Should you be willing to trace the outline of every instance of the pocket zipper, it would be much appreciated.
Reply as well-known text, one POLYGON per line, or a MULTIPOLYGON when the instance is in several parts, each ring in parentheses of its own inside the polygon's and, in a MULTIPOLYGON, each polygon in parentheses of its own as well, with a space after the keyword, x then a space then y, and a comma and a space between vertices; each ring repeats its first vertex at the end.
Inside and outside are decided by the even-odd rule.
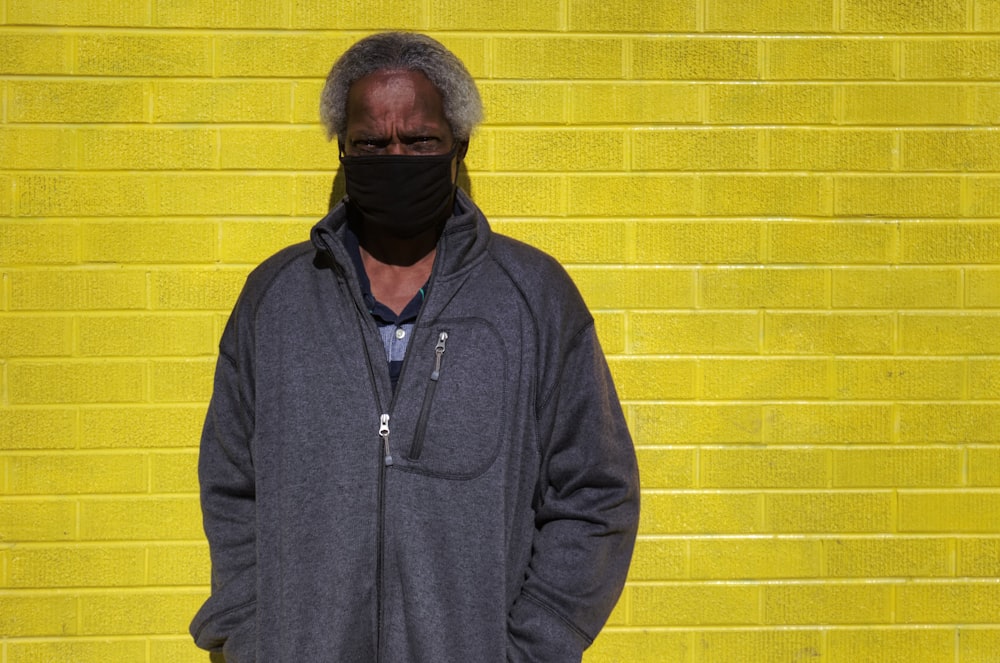
POLYGON ((435 349, 435 360, 434 367, 430 375, 430 382, 425 393, 423 404, 418 419, 414 439, 408 456, 410 460, 418 460, 422 452, 426 430, 427 423, 434 394, 441 372, 443 356, 446 350, 446 343, 449 337, 447 332, 441 331, 435 349))

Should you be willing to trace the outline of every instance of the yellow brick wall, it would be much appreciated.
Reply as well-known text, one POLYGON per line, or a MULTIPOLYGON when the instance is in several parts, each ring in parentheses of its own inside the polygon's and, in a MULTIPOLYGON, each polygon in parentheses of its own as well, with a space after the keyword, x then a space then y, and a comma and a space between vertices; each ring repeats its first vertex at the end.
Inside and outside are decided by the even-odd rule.
POLYGON ((324 211, 337 159, 316 121, 318 93, 329 64, 352 41, 377 28, 420 29, 440 38, 461 56, 481 85, 489 117, 469 152, 472 193, 500 229, 549 250, 565 263, 592 307, 633 429, 642 471, 644 507, 634 566, 621 603, 585 660, 592 663, 779 661, 975 663, 1000 660, 1000 153, 1000 2, 983 0, 0 0, 0 663, 207 661, 186 638, 186 624, 205 595, 209 571, 196 494, 195 459, 218 335, 248 268, 276 249, 301 238, 324 211))

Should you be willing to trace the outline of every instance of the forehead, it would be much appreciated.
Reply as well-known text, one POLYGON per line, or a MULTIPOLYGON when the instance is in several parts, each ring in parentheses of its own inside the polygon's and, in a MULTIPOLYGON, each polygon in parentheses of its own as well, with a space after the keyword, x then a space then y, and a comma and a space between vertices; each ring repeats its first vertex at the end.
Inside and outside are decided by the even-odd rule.
POLYGON ((368 124, 386 122, 398 123, 447 124, 443 109, 443 100, 439 91, 422 72, 409 70, 381 70, 359 79, 352 84, 348 93, 347 116, 348 127, 357 123, 368 124))

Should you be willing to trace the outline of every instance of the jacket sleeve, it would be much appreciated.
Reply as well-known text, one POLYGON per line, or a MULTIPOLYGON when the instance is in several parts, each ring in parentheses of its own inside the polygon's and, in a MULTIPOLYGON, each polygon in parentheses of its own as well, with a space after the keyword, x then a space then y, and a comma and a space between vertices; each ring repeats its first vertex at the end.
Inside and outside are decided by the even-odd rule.
POLYGON ((199 477, 204 528, 209 542, 212 566, 211 595, 193 619, 190 630, 198 646, 205 649, 224 652, 226 663, 253 663, 256 653, 256 539, 254 470, 250 444, 253 432, 252 389, 236 358, 234 324, 232 318, 223 336, 217 365, 213 392, 202 435, 199 460, 199 477))
POLYGON ((536 495, 534 544, 525 581, 508 617, 508 662, 513 663, 559 663, 578 662, 607 619, 622 591, 632 554, 638 523, 639 499, 638 472, 633 444, 592 322, 567 343, 567 349, 554 365, 560 374, 553 380, 540 380, 548 390, 540 395, 541 467, 536 495))

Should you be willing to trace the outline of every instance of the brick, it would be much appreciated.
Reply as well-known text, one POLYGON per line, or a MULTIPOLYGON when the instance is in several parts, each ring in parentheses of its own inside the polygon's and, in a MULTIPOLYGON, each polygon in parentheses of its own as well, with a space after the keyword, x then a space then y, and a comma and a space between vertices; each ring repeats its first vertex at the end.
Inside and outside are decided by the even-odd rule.
POLYGON ((161 448, 196 447, 200 438, 206 410, 205 404, 181 405, 166 407, 100 407, 83 409, 80 414, 81 446, 88 449, 111 448, 161 448))
MULTIPOLYGON (((90 262, 115 263, 208 263, 215 261, 215 247, 217 243, 218 227, 215 222, 187 221, 161 221, 139 222, 122 220, 86 223, 81 226, 83 259, 90 262)), ((122 308, 108 306, 100 308, 122 308)))
POLYGON ((136 3, 123 0, 51 0, 45 2, 38 2, 34 0, 8 0, 6 11, 6 23, 11 25, 20 24, 30 24, 64 26, 144 26, 149 24, 149 9, 147 3, 136 3))
POLYGON ((959 216, 961 212, 961 181, 958 177, 942 176, 921 176, 839 175, 835 177, 834 213, 839 215, 897 217, 940 217, 959 216))
POLYGON ((46 449, 70 449, 76 445, 77 431, 77 412, 73 409, 39 408, 15 408, 3 407, 0 411, 4 424, 0 429, 0 449, 6 450, 23 449, 41 450, 46 449))
POLYGON ((4 217, 11 217, 14 213, 14 203, 15 199, 14 190, 16 186, 16 182, 15 178, 6 176, 0 176, 0 214, 4 217))
POLYGON ((618 131, 579 129, 531 129, 527 130, 504 130, 495 132, 494 166, 497 170, 522 172, 539 171, 622 171, 625 166, 625 133, 618 131))
POLYGON ((150 214, 154 198, 154 180, 142 175, 84 174, 34 174, 22 175, 15 178, 17 215, 32 217, 130 216, 150 214))
POLYGON ((858 661, 878 661, 882 663, 909 663, 913 661, 920 661, 924 663, 952 663, 955 659, 955 647, 956 637, 953 629, 907 629, 891 628, 893 629, 829 630, 829 662, 834 663, 854 663, 858 661))
POLYGON ((1000 539, 994 538, 974 537, 976 538, 960 538, 957 542, 957 575, 961 577, 978 577, 993 578, 1000 574, 1000 539))
POLYGON ((630 354, 741 354, 754 353, 758 350, 759 327, 759 316, 753 312, 713 313, 702 312, 637 312, 629 314, 630 354))
POLYGON ((24 546, 11 551, 8 568, 11 588, 109 587, 137 586, 145 583, 145 550, 140 547, 28 547, 24 546))
POLYGON ((623 71, 623 40, 615 38, 576 36, 571 37, 553 36, 509 37, 504 36, 493 39, 492 78, 524 79, 621 79, 623 71))
POLYGON ((764 351, 769 354, 838 355, 883 355, 892 353, 895 326, 893 314, 887 313, 838 313, 782 312, 765 312, 764 323, 764 351))
MULTIPOLYGON (((294 196, 292 201, 294 213, 298 216, 307 218, 310 222, 304 237, 309 238, 308 230, 313 225, 346 196, 346 182, 343 175, 343 169, 338 169, 332 181, 328 174, 315 175, 311 174, 298 174, 293 179, 294 196)), ((459 185, 464 185, 467 178, 467 173, 463 169, 457 176, 459 185)))
POLYGON ((601 124, 625 125, 646 124, 690 123, 699 122, 702 118, 701 92, 696 84, 688 83, 651 82, 645 83, 617 83, 583 82, 569 86, 568 93, 569 121, 574 125, 601 124))
POLYGON ((604 352, 609 355, 619 355, 624 354, 626 346, 625 329, 625 314, 621 312, 594 312, 596 331, 604 352))
POLYGON ((781 127, 768 131, 767 152, 769 170, 822 171, 888 171, 894 168, 894 156, 897 152, 895 132, 880 129, 814 128, 781 127))
POLYGON ((244 269, 210 269, 196 270, 182 269, 156 271, 151 274, 151 298, 153 308, 169 310, 206 310, 228 312, 233 306, 245 280, 246 274, 244 269))
POLYGON ((64 361, 60 362, 20 362, 9 364, 8 373, 10 401, 15 404, 68 404, 122 402, 135 402, 141 400, 145 392, 146 372, 144 364, 131 362, 107 362, 64 361))
MULTIPOLYGON (((204 663, 205 651, 197 648, 191 638, 182 636, 178 638, 159 638, 149 640, 149 661, 170 661, 174 663, 204 663)), ((207 589, 204 596, 207 600, 207 589)))
POLYGON ((65 356, 71 353, 72 342, 72 318, 65 316, 34 316, 12 315, 0 313, 0 357, 9 358, 44 357, 65 356))
POLYGON ((637 308, 675 308, 692 306, 694 301, 694 274, 692 270, 686 269, 632 267, 628 268, 572 268, 568 270, 590 308, 601 310, 617 310, 637 308))
MULTIPOLYGON (((153 6, 153 25, 168 27, 205 28, 282 28, 289 27, 289 5, 262 0, 242 0, 238 3, 233 3, 222 0, 213 0, 193 3, 186 0, 158 0, 153 6)), ((296 8, 303 4, 302 0, 295 4, 296 8)), ((332 25, 343 26, 337 23, 329 23, 326 27, 332 25)))
POLYGON ((198 455, 196 451, 178 451, 165 453, 155 453, 150 456, 150 491, 155 494, 178 493, 197 493, 199 489, 197 469, 198 455))
POLYGON ((696 213, 697 201, 697 180, 694 176, 676 175, 581 175, 566 177, 568 214, 576 216, 622 216, 655 217, 670 215, 692 215, 696 213))
MULTIPOLYGON (((243 80, 229 81, 184 81, 158 80, 153 83, 151 98, 153 122, 288 122, 292 112, 292 84, 288 82, 243 80)), ((318 121, 318 100, 312 107, 309 117, 310 121, 318 121)))
POLYGON ((971 448, 967 451, 968 457, 968 485, 974 487, 982 487, 986 488, 998 485, 1000 481, 1000 449, 989 447, 987 448, 971 448))
POLYGON ((485 117, 490 126, 505 125, 522 125, 561 124, 567 121, 568 90, 566 83, 500 81, 482 81, 478 86, 483 101, 485 117))
POLYGON ((902 0, 843 0, 841 10, 842 29, 849 32, 870 32, 875 33, 892 32, 964 32, 966 28, 966 3, 962 0, 920 0, 913 2, 902 0))
POLYGON ((21 222, 5 219, 0 228, 0 264, 7 266, 67 264, 77 262, 78 258, 79 228, 74 225, 39 221, 21 222))
POLYGON ((651 130, 639 130, 631 133, 633 154, 632 167, 637 170, 648 171, 756 170, 760 168, 760 146, 762 134, 758 130, 719 128, 708 129, 683 127, 678 128, 651 130))
POLYGON ((985 269, 965 268, 965 303, 968 308, 1000 308, 1000 270, 992 269, 985 269))
POLYGON ((893 358, 889 359, 864 358, 860 359, 837 359, 834 366, 836 398, 847 400, 941 400, 961 397, 965 378, 964 363, 958 360, 893 358))
POLYGON ((640 481, 643 489, 655 488, 672 489, 683 488, 691 488, 695 486, 695 471, 696 461, 694 449, 650 447, 644 447, 636 450, 640 471, 640 481))
POLYGON ((830 222, 779 222, 768 224, 768 251, 769 261, 775 263, 844 264, 884 264, 890 261, 894 252, 895 238, 898 231, 895 224, 879 222, 865 222, 857 223, 844 221, 830 222))
POLYGON ((215 74, 222 77, 271 78, 325 78, 332 64, 351 44, 353 39, 346 36, 332 37, 328 35, 305 35, 241 34, 216 38, 216 55, 215 74))
MULTIPOLYGON (((145 661, 147 642, 140 640, 89 640, 63 637, 59 639, 49 640, 41 640, 13 641, 8 644, 8 663, 46 663, 52 661, 73 661, 73 663, 104 663, 108 661, 145 661)), ((163 660, 180 661, 179 658, 151 660, 163 660)))
MULTIPOLYGON (((435 32, 430 35, 439 41, 459 58, 468 71, 478 81, 489 76, 492 54, 492 34, 488 32, 476 34, 449 32, 453 29, 449 26, 439 33, 435 32)), ((539 7, 543 3, 538 3, 527 9, 519 4, 517 13, 521 15, 525 14, 525 8, 529 12, 539 7)), ((397 3, 387 0, 387 4, 395 14, 399 15, 399 8, 397 3)), ((479 9, 467 5, 464 9, 479 9)), ((475 31, 483 26, 476 26, 475 31)), ((321 2, 325 0, 313 0, 321 2)), ((489 26, 492 30, 494 25, 489 26)))
POLYGON ((694 397, 695 387, 695 364, 694 360, 674 359, 647 359, 639 360, 629 359, 610 359, 609 363, 619 396, 624 400, 690 399, 694 397))
MULTIPOLYGON (((428 6, 427 23, 431 30, 488 30, 501 32, 512 31, 552 31, 560 29, 562 11, 559 0, 540 0, 529 5, 512 0, 499 0, 495 2, 470 4, 459 0, 432 0, 428 6)), ((387 0, 382 3, 385 7, 385 14, 398 21, 400 13, 397 4, 387 0)), ((412 20, 402 25, 411 26, 419 20, 420 12, 414 4, 412 20)), ((378 22, 370 27, 381 27, 378 22)))
POLYGON ((913 492, 902 492, 899 496, 899 531, 904 532, 935 533, 971 533, 990 534, 996 532, 1000 526, 1000 493, 980 491, 960 492, 936 491, 913 492))
POLYGON ((80 151, 80 168, 88 170, 117 170, 210 169, 216 167, 217 140, 215 131, 199 129, 184 129, 138 128, 133 127, 126 129, 83 129, 79 131, 80 151))
POLYGON ((199 540, 203 537, 200 507, 196 496, 177 497, 94 499, 80 499, 80 535, 82 540, 98 541, 161 540, 199 540))
POLYGON ((80 354, 84 356, 114 357, 141 356, 176 356, 185 357, 215 354, 217 341, 213 317, 206 314, 178 315, 156 315, 109 315, 82 317, 79 321, 78 343, 80 354))
POLYGON ((76 158, 76 133, 73 129, 6 126, 0 129, 0 160, 7 169, 22 169, 26 170, 43 169, 60 170, 74 167, 76 158))
MULTIPOLYGON (((66 541, 74 539, 77 534, 77 509, 75 501, 49 498, 38 499, 0 499, 0 529, 3 533, 5 542, 24 543, 38 541, 66 541)), ((6 634, 11 634, 8 629, 0 629, 6 634)), ((7 606, 1 605, 0 610, 7 606)), ((0 603, 5 604, 6 600, 0 603)))
POLYGON ((960 450, 951 448, 883 448, 866 449, 837 449, 832 451, 833 465, 833 487, 838 488, 886 487, 944 487, 961 485, 963 480, 963 455, 960 450))
POLYGON ((7 85, 7 117, 9 122, 45 122, 64 123, 71 122, 94 123, 119 122, 142 122, 145 118, 145 84, 140 82, 92 80, 42 81, 24 81, 12 80, 7 85))
POLYGON ((993 313, 968 313, 957 315, 926 313, 928 314, 905 314, 900 316, 900 347, 903 352, 922 355, 961 355, 1000 354, 1000 316, 993 313))
POLYGON ((811 84, 767 83, 756 82, 752 83, 721 83, 707 88, 707 119, 710 124, 759 124, 763 125, 786 124, 830 124, 834 119, 834 90, 830 85, 811 84))
POLYGON ((903 77, 907 79, 952 80, 982 80, 991 81, 1000 77, 1000 40, 995 38, 985 39, 950 39, 939 38, 928 40, 908 41, 902 42, 903 64, 903 77))
POLYGON ((824 449, 757 448, 703 448, 699 450, 699 487, 713 489, 742 488, 822 488, 827 486, 830 478, 828 455, 824 449))
POLYGON ((859 578, 864 579, 932 577, 944 577, 952 575, 952 546, 947 540, 906 538, 897 535, 893 538, 858 538, 840 537, 823 541, 826 575, 835 578, 859 578))
POLYGON ((208 36, 187 35, 179 36, 159 34, 107 34, 81 33, 76 40, 76 74, 96 76, 161 76, 165 77, 208 76, 212 74, 212 39, 208 36))
POLYGON ((32 495, 59 494, 139 493, 148 491, 148 464, 146 456, 134 454, 72 454, 62 453, 58 455, 23 455, 13 456, 8 459, 8 494, 32 495))
POLYGON ((119 592, 112 594, 87 594, 80 597, 80 632, 85 635, 144 635, 181 633, 186 630, 191 616, 199 609, 203 599, 202 592, 172 590, 168 592, 119 592))
POLYGON ((70 57, 71 37, 67 34, 61 35, 29 31, 27 32, 5 32, 0 43, 0 74, 28 75, 65 74, 71 73, 71 61, 70 57))
POLYGON ((752 405, 721 403, 700 403, 694 404, 672 403, 635 405, 630 408, 632 415, 631 430, 637 445, 657 445, 723 443, 749 443, 760 442, 762 437, 761 407, 752 405))
POLYGON ((823 0, 805 5, 794 0, 706 0, 706 27, 708 31, 731 32, 798 33, 829 32, 834 29, 834 0, 823 0))
POLYGON ((964 221, 937 221, 904 223, 900 224, 900 254, 902 261, 909 263, 924 264, 947 263, 975 263, 994 264, 1000 261, 1000 224, 990 221, 978 222, 964 221))
POLYGON ((688 578, 688 544, 684 541, 678 539, 648 538, 639 537, 636 542, 635 549, 629 572, 629 581, 650 581, 688 578))
POLYGON ((764 495, 766 530, 778 533, 884 533, 892 531, 895 496, 889 492, 837 492, 791 493, 774 493, 764 495))
POLYGON ((208 547, 206 543, 190 544, 181 544, 156 542, 148 547, 149 572, 147 580, 148 584, 157 586, 206 585, 210 582, 211 567, 208 547))
MULTIPOLYGON (((698 663, 725 663, 744 659, 750 652, 761 661, 794 661, 801 657, 801 660, 822 656, 824 637, 820 630, 748 629, 720 629, 711 631, 703 630, 696 633, 697 645, 696 654, 698 663)), ((668 660, 685 660, 680 657, 668 660)))
POLYGON ((627 661, 631 663, 661 663, 665 660, 674 661, 686 660, 689 649, 689 634, 680 632, 643 629, 639 631, 618 631, 611 628, 605 628, 584 655, 584 661, 627 661))
MULTIPOLYGON (((641 0, 618 6, 598 0, 570 0, 568 4, 568 29, 572 32, 643 32, 647 33, 694 32, 697 28, 696 4, 686 0, 641 0)), ((533 25, 530 29, 539 29, 533 25)))
POLYGON ((9 275, 11 309, 17 311, 35 310, 60 312, 83 310, 132 310, 144 308, 146 304, 146 277, 142 272, 117 269, 73 269, 13 272, 9 275))
POLYGON ((958 631, 959 645, 959 660, 963 663, 992 663, 1000 646, 1000 630, 993 628, 962 627, 958 631))
MULTIPOLYGON (((254 220, 226 220, 221 223, 220 257, 223 263, 236 264, 255 265, 282 248, 309 239, 309 231, 317 219, 299 220, 280 220, 256 219, 254 220)), ((241 270, 245 278, 246 270, 241 270)))
MULTIPOLYGON (((759 40, 731 37, 722 38, 687 34, 680 38, 663 35, 635 38, 631 43, 630 72, 632 78, 655 81, 704 80, 751 80, 759 78, 761 46, 759 40)), ((663 12, 664 17, 679 16, 663 12)), ((687 3, 690 9, 694 9, 694 3, 687 3)), ((638 32, 648 32, 645 28, 638 32)), ((613 5, 605 5, 610 9, 613 5)))
POLYGON ((803 539, 749 538, 709 538, 691 540, 691 578, 712 580, 781 579, 817 577, 821 574, 822 546, 820 541, 803 539))
POLYGON ((887 623, 891 616, 893 595, 891 585, 875 584, 843 585, 811 584, 766 585, 763 589, 764 623, 777 625, 824 624, 870 624, 887 623))
POLYGON ((977 442, 992 443, 1000 442, 1000 428, 997 423, 1000 419, 1000 407, 991 403, 904 403, 899 406, 899 433, 900 441, 906 443, 938 442, 945 443, 973 443, 977 442))
POLYGON ((531 175, 507 174, 477 174, 474 182, 476 202, 489 218, 508 216, 518 217, 525 216, 562 216, 565 212, 565 194, 566 186, 562 177, 542 174, 531 175))
POLYGON ((511 236, 534 246, 553 256, 562 264, 619 264, 630 260, 627 223, 618 220, 578 221, 547 220, 543 221, 516 221, 492 223, 494 231, 511 236))
POLYGON ((808 174, 709 174, 701 177, 704 213, 715 216, 828 216, 831 209, 833 196, 832 182, 828 177, 808 174))
POLYGON ((175 174, 162 176, 159 180, 159 203, 156 209, 157 215, 289 215, 294 213, 294 177, 288 174, 274 175, 252 173, 214 174, 175 174))
POLYGON ((964 88, 956 84, 917 84, 891 82, 883 84, 860 84, 843 86, 844 121, 848 124, 863 124, 896 126, 946 124, 962 124, 966 113, 967 101, 964 88))
POLYGON ((686 493, 648 492, 643 495, 643 507, 641 511, 639 530, 645 534, 737 534, 746 535, 762 531, 760 520, 762 496, 749 493, 686 493))
POLYGON ((296 124, 307 124, 313 126, 317 132, 325 137, 325 127, 320 128, 320 116, 319 111, 321 94, 325 81, 310 80, 308 81, 297 81, 291 84, 291 121, 296 124))
POLYGON ((975 85, 967 84, 966 91, 968 107, 968 121, 973 124, 996 124, 1000 114, 1000 94, 998 94, 998 86, 994 84, 981 84, 975 85))
POLYGON ((698 272, 698 288, 699 306, 707 308, 735 308, 739 309, 774 308, 808 308, 825 307, 829 297, 826 270, 792 268, 733 267, 716 269, 706 268, 698 272))
POLYGON ((758 624, 760 619, 759 600, 760 588, 750 585, 723 584, 717 585, 657 584, 632 587, 632 611, 634 624, 642 626, 699 625, 745 625, 758 624))
POLYGON ((220 159, 222 169, 267 170, 316 170, 335 171, 339 165, 336 143, 327 142, 323 133, 316 127, 302 129, 284 128, 223 129, 220 133, 221 150, 220 159))
POLYGON ((1000 132, 989 129, 958 129, 912 132, 902 132, 902 167, 909 171, 980 171, 995 172, 1000 170, 1000 156, 996 155, 1000 147, 1000 132))
POLYGON ((770 39, 766 41, 766 78, 781 80, 890 80, 896 78, 896 67, 893 41, 881 39, 859 39, 820 37, 805 37, 795 35, 787 38, 770 39))
POLYGON ((884 405, 819 404, 789 404, 769 405, 764 408, 764 419, 766 423, 764 441, 770 444, 806 444, 885 443, 893 441, 893 423, 891 406, 884 405))
MULTIPOLYGON (((992 175, 975 176, 975 175, 968 176, 967 187, 968 201, 965 207, 965 217, 994 219, 996 215, 996 210, 1000 208, 1000 179, 992 175)), ((996 254, 996 247, 991 245, 987 249, 996 254)))
POLYGON ((206 403, 211 395, 215 363, 213 358, 196 359, 190 358, 156 361, 150 364, 151 401, 161 403, 206 403))
POLYGON ((635 236, 634 244, 635 260, 640 263, 665 264, 726 264, 755 263, 763 259, 762 235, 759 223, 743 221, 732 222, 724 220, 656 221, 638 221, 633 224, 635 236))
POLYGON ((975 400, 1000 400, 1000 360, 992 358, 982 358, 970 357, 968 361, 968 370, 969 398, 975 400))
POLYGON ((925 583, 903 584, 898 587, 898 619, 904 623, 935 624, 951 624, 955 623, 976 624, 993 624, 1000 601, 1000 587, 992 581, 984 583, 972 582, 925 583))
POLYGON ((74 596, 56 594, 38 595, 22 595, 5 592, 0 603, 0 632, 11 638, 37 636, 63 636, 75 634, 77 630, 77 602, 74 596))

